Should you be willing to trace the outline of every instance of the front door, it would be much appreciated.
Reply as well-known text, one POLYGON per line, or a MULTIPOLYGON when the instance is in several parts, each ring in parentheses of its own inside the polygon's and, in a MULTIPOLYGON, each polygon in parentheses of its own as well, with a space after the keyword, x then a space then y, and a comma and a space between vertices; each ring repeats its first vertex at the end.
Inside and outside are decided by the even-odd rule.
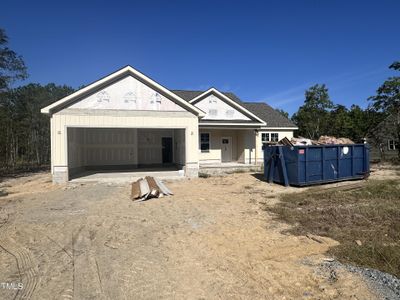
POLYGON ((232 160, 232 141, 231 137, 222 137, 221 142, 221 161, 224 162, 231 162, 232 160))
POLYGON ((172 163, 173 154, 172 143, 172 137, 162 137, 162 163, 172 163))

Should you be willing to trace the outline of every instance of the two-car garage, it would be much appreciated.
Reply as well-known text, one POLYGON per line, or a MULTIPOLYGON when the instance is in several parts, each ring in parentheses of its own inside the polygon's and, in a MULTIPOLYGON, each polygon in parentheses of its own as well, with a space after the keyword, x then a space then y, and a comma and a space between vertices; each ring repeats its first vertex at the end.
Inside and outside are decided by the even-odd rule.
POLYGON ((103 170, 113 171, 122 170, 133 170, 145 168, 156 168, 160 169, 173 167, 177 169, 182 169, 185 165, 185 129, 132 128, 100 128, 68 127, 67 132, 67 139, 68 173, 70 178, 78 176, 84 172, 90 170, 100 171, 103 170))
POLYGON ((170 169, 183 170, 179 173, 191 177, 198 175, 199 166, 198 143, 198 130, 199 118, 204 117, 204 112, 131 67, 128 66, 42 109, 42 113, 50 115, 51 145, 51 169, 53 176, 53 181, 59 183, 66 182, 73 177, 89 170, 101 170, 105 171, 120 170, 138 170, 151 167, 160 170, 170 169))

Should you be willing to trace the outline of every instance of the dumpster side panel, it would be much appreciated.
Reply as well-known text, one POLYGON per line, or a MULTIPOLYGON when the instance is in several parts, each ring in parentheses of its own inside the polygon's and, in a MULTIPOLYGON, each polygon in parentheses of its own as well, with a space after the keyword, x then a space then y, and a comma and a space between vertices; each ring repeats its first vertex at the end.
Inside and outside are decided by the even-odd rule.
POLYGON ((264 148, 264 152, 265 166, 264 175, 266 179, 273 179, 274 182, 280 183, 284 183, 284 176, 280 159, 284 159, 288 180, 290 185, 300 186, 344 180, 356 179, 363 178, 369 171, 369 150, 368 145, 360 144, 352 145, 330 145, 296 146, 292 147, 286 146, 271 146, 264 148), (279 157, 279 147, 282 149, 283 157, 279 157), (273 171, 273 177, 269 176, 272 169, 273 171))
POLYGON ((298 154, 298 149, 294 147, 283 147, 283 151, 286 168, 288 176, 289 183, 290 185, 294 185, 298 184, 298 177, 299 173, 298 162, 299 157, 298 154))

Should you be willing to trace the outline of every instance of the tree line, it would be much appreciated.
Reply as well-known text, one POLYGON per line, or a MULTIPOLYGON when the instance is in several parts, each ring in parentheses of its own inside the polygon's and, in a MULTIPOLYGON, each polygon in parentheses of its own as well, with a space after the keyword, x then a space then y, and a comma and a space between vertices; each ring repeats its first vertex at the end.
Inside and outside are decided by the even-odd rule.
POLYGON ((34 84, 30 84, 11 89, 12 84, 17 81, 28 78, 26 65, 21 57, 8 47, 8 38, 4 30, 0 28, 0 172, 10 169, 21 168, 27 168, 49 164, 50 158, 50 140, 49 117, 40 113, 40 109, 74 92, 73 88, 66 86, 61 86, 51 83, 46 85, 34 84))
MULTIPOLYGON (((298 126, 297 136, 301 136, 311 139, 317 139, 323 135, 327 135, 339 137, 347 137, 358 143, 363 142, 368 137, 369 142, 375 143, 377 147, 381 147, 382 139, 382 134, 393 137, 394 136, 399 159, 400 157, 400 76, 392 76, 386 80, 377 90, 375 95, 368 98, 369 104, 367 108, 363 109, 357 105, 353 105, 349 108, 343 105, 333 103, 329 96, 328 89, 325 84, 316 84, 305 91, 305 99, 304 103, 292 117, 292 121, 298 126), (383 120, 387 120, 389 115, 394 123, 390 126, 386 126, 385 130, 379 132, 374 130, 383 120)), ((400 62, 394 62, 388 67, 395 71, 400 71, 400 62)), ((279 110, 282 114, 287 116, 288 114, 279 110)))
POLYGON ((368 134, 378 123, 382 121, 385 116, 384 112, 378 111, 371 106, 365 109, 353 104, 350 108, 340 104, 335 104, 330 98, 326 85, 322 84, 316 84, 305 91, 305 99, 304 103, 292 117, 292 120, 298 127, 297 135, 303 137, 315 140, 324 135, 349 138, 355 142, 362 143, 368 134))

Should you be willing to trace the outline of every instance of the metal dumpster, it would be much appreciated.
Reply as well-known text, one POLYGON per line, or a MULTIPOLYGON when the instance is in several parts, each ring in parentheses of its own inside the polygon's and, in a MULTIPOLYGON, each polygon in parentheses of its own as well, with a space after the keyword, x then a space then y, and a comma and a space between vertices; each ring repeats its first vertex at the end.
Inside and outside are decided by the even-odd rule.
POLYGON ((351 144, 347 145, 325 145, 297 146, 263 145, 264 157, 264 175, 268 182, 274 182, 286 185, 301 186, 347 180, 360 179, 367 177, 369 174, 369 146, 366 144, 351 144))

